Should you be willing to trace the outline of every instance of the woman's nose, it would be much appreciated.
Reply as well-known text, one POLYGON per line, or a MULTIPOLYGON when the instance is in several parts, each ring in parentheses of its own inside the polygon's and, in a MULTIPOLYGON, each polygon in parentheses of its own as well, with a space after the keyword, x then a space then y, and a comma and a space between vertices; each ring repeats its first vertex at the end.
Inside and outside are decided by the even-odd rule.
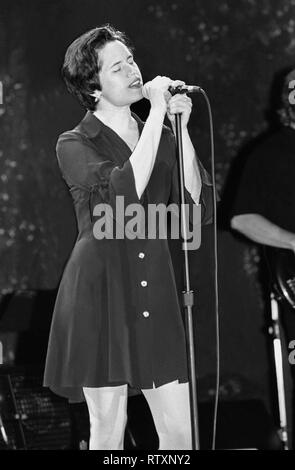
POLYGON ((135 74, 135 68, 133 64, 127 63, 126 66, 126 70, 128 74, 128 76, 131 75, 135 74))

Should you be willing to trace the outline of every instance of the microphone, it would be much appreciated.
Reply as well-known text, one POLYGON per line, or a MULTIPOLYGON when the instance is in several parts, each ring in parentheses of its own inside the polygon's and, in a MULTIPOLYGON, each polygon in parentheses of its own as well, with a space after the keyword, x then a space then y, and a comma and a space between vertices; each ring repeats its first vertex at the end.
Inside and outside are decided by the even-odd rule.
MULTIPOLYGON (((202 91, 202 89, 200 86, 186 85, 180 85, 176 86, 169 86, 168 90, 173 97, 176 94, 186 94, 197 93, 202 91)), ((145 85, 143 85, 142 90, 142 94, 144 98, 148 99, 148 97, 145 89, 145 85)))
POLYGON ((176 94, 186 94, 197 93, 201 91, 202 90, 200 86, 188 85, 179 85, 177 86, 170 86, 168 89, 168 90, 171 94, 173 96, 176 94))

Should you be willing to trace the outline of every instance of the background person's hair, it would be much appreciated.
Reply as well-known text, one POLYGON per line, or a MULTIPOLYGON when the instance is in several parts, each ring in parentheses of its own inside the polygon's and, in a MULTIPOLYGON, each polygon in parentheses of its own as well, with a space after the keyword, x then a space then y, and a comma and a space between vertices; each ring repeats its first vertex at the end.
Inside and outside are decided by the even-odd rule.
POLYGON ((68 48, 66 52, 64 62, 62 68, 62 75, 69 92, 74 95, 85 108, 91 111, 95 111, 96 105, 95 98, 89 95, 96 89, 100 90, 99 72, 101 68, 101 64, 99 60, 99 51, 104 47, 106 43, 117 40, 122 42, 131 50, 133 50, 129 40, 124 33, 107 24, 106 25, 95 28, 85 33, 76 39, 68 48))
POLYGON ((280 104, 278 108, 278 113, 281 124, 285 126, 289 126, 295 123, 295 105, 290 102, 290 98, 289 96, 293 88, 289 87, 290 82, 295 80, 295 68, 290 68, 287 72, 283 78, 280 100, 280 104))

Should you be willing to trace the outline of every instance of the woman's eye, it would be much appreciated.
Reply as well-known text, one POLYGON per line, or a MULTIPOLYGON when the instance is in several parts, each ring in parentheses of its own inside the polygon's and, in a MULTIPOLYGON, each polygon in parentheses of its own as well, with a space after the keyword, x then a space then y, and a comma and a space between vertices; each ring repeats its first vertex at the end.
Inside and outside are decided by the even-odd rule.
POLYGON ((117 72, 121 70, 120 66, 119 68, 112 70, 115 72, 117 72))
POLYGON ((134 62, 134 58, 132 57, 131 56, 128 60, 129 63, 133 64, 134 62))

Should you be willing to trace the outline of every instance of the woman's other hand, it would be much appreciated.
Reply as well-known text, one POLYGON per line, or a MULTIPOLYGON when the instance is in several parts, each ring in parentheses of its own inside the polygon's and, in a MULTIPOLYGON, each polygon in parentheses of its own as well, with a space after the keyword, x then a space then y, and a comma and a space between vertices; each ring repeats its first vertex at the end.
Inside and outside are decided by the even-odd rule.
POLYGON ((167 104, 167 115, 174 129, 175 126, 175 114, 181 114, 181 124, 182 128, 186 128, 189 120, 192 109, 192 100, 187 95, 183 94, 176 94, 170 98, 167 104))

